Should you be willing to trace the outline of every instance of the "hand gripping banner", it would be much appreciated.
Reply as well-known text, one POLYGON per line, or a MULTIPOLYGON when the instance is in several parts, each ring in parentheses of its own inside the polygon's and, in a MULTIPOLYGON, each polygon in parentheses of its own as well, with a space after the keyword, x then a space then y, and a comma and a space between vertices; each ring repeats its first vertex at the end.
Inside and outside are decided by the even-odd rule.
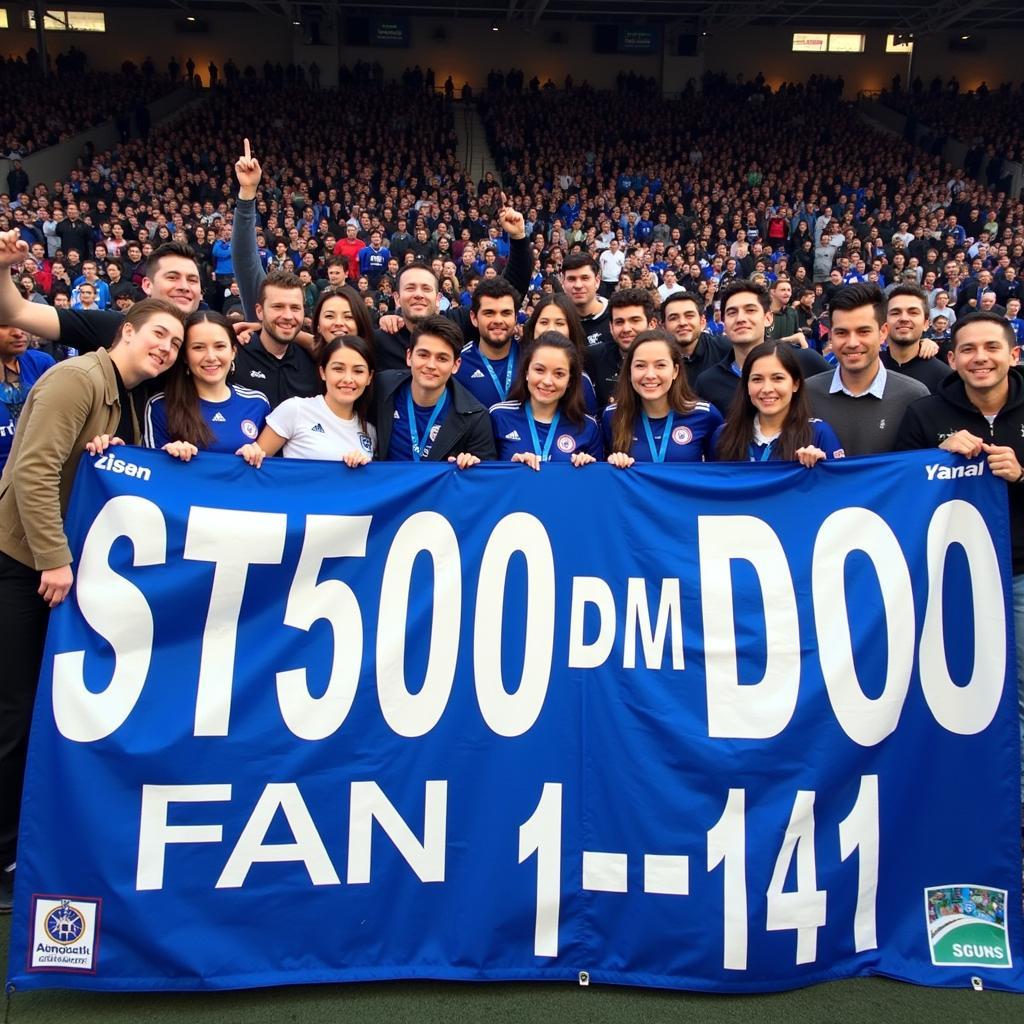
POLYGON ((68 521, 77 586, 52 618, 35 716, 23 807, 9 976, 16 988, 195 989, 398 978, 572 980, 729 992, 771 991, 854 975, 879 974, 927 985, 1022 989, 1019 750, 1005 485, 984 466, 935 451, 818 465, 567 467, 344 466, 273 459, 255 471, 238 459, 204 454, 185 466, 161 453, 125 448, 82 463, 68 521))

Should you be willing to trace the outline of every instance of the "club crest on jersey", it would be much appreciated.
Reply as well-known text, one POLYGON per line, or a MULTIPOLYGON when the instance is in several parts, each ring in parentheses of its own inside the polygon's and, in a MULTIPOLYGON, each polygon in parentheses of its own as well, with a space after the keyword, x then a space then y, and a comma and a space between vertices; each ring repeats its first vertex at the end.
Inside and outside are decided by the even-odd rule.
POLYGON ((251 439, 255 439, 258 435, 258 429, 254 421, 245 418, 240 425, 240 429, 245 436, 251 439))
POLYGON ((368 454, 372 454, 373 448, 373 443, 371 438, 364 433, 360 432, 359 437, 360 444, 363 450, 368 454))
POLYGON ((567 434, 563 434, 558 436, 556 443, 558 450, 564 453, 569 454, 575 451, 576 447, 576 442, 575 438, 567 434))
POLYGON ((686 426, 679 426, 673 429, 671 436, 673 442, 678 445, 688 445, 693 439, 693 434, 691 429, 686 426))
POLYGON ((432 443, 435 441, 441 429, 441 424, 436 424, 430 429, 429 439, 432 443))

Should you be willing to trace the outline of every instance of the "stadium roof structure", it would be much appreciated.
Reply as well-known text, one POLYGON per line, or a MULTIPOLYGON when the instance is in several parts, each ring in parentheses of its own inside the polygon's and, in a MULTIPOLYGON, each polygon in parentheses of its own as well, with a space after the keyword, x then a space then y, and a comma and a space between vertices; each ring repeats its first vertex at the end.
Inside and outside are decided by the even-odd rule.
MULTIPOLYGON (((389 0, 384 6, 351 0, 322 0, 315 2, 276 0, 149 0, 150 5, 177 9, 196 16, 217 10, 253 10, 301 24, 308 18, 353 15, 458 17, 489 18, 499 26, 510 22, 533 27, 542 23, 573 21, 600 22, 623 22, 630 26, 653 24, 672 31, 705 31, 713 34, 753 26, 783 26, 846 29, 883 29, 896 33, 921 35, 1015 28, 1024 30, 1024 0, 389 0)), ((139 0, 99 0, 93 6, 103 9, 139 6, 139 0)))

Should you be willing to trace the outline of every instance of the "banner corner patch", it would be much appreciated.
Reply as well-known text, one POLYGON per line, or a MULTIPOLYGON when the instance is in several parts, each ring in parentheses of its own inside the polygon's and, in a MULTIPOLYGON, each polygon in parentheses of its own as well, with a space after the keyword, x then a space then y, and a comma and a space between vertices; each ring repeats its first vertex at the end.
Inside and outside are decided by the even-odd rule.
POLYGON ((33 972, 53 971, 95 973, 96 969, 102 899, 54 896, 34 895, 30 915, 30 940, 27 969, 33 972))
POLYGON ((1011 968, 1012 961, 1006 916, 1007 890, 990 886, 962 883, 925 888, 925 911, 931 958, 933 966, 1011 968))

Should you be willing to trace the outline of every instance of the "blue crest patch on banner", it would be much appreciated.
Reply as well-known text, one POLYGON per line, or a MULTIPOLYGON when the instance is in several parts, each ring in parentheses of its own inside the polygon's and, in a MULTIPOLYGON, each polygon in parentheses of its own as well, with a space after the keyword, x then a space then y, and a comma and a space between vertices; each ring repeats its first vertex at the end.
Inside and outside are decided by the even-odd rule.
POLYGON ((185 466, 161 453, 128 448, 82 463, 68 520, 77 586, 51 619, 24 794, 9 978, 19 988, 196 989, 393 978, 575 980, 728 992, 767 991, 874 973, 923 984, 1024 990, 1016 691, 1005 485, 983 467, 936 451, 818 465, 585 467, 486 464, 461 473, 450 466, 339 465, 269 459, 258 472, 236 458, 203 454, 185 466))

